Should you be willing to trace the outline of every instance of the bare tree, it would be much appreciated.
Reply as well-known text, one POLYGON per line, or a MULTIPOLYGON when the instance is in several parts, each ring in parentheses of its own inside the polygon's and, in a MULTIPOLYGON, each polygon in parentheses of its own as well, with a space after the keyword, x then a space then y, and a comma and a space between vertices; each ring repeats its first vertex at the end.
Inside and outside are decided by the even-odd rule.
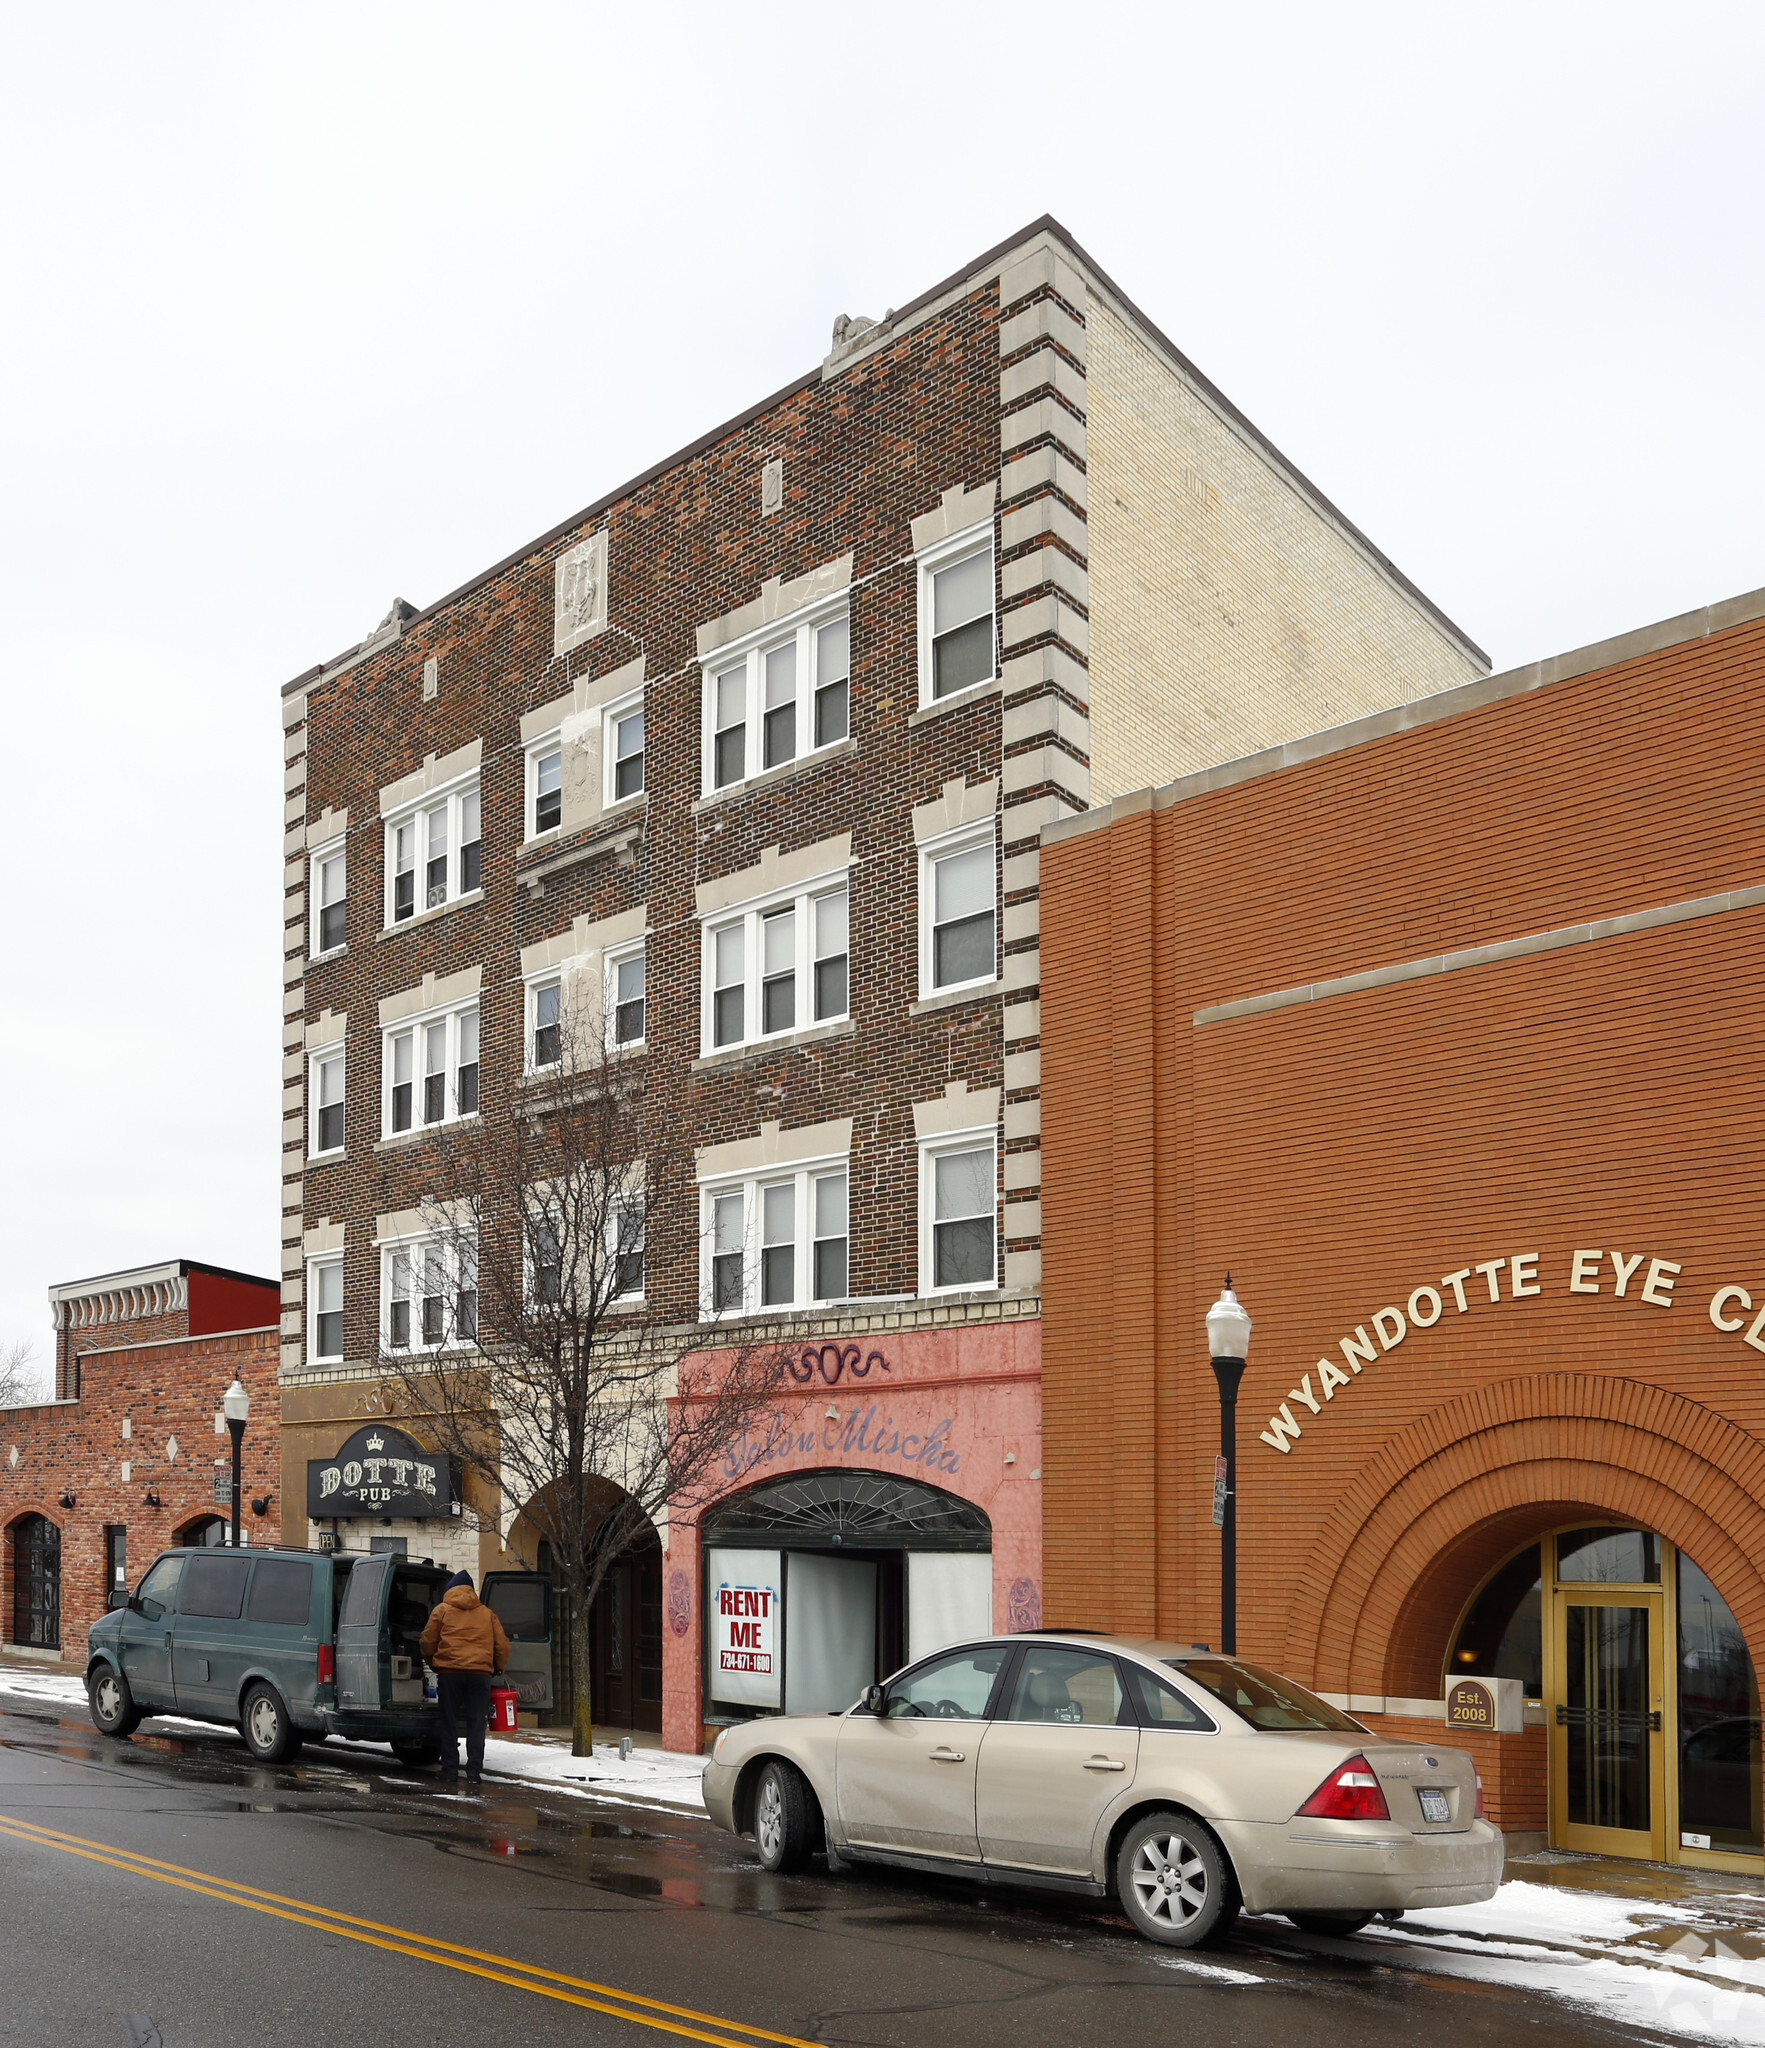
POLYGON ((0 1408, 30 1405, 46 1398, 43 1383, 36 1363, 35 1344, 26 1338, 0 1347, 0 1408))
POLYGON ((591 1754, 593 1727, 589 1610, 610 1569, 666 1515, 693 1514, 712 1494, 723 1455, 777 1398, 789 1336, 777 1328, 761 1340, 719 1334, 715 1356, 684 1386, 682 1355, 707 1350, 707 1334, 676 1303, 670 1315, 645 1280, 646 1212, 652 1190, 689 1203, 696 1181, 683 1115, 645 1087, 644 1064, 609 1046, 599 1015, 564 1019, 550 1027, 551 1086, 462 1132, 453 1146, 450 1189, 423 1204, 424 1241, 393 1254, 393 1284, 380 1353, 388 1407, 426 1424, 432 1448, 451 1454, 507 1509, 515 1506, 550 1551, 556 1581, 569 1606, 575 1755, 591 1754))

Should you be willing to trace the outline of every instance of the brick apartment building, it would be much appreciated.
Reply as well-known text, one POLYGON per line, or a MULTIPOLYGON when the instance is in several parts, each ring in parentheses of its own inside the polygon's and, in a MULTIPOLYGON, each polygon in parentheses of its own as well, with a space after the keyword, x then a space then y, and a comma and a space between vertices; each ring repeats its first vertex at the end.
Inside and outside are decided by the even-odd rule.
POLYGON ((253 1400, 253 1416, 243 1445, 244 1534, 255 1543, 280 1541, 277 1349, 278 1292, 276 1282, 182 1259, 51 1287, 49 1297, 56 1336, 54 1396, 41 1402, 0 1412, 0 1642, 13 1651, 84 1663, 86 1631, 118 1584, 133 1584, 160 1549, 175 1543, 220 1541, 230 1509, 231 1441, 216 1438, 213 1419, 232 1379, 241 1378, 253 1400), (218 1497, 216 1470, 224 1474, 226 1499, 218 1497))
MULTIPOLYGON (((764 1442, 729 1462, 739 1518, 713 1511, 616 1576, 596 1628, 600 1711, 696 1747, 702 1719, 850 1692, 887 1650, 907 1654, 979 1624, 1033 1625, 1041 1605, 1039 832, 1123 791, 1472 680, 1487 660, 1177 351, 1055 223, 1044 219, 881 321, 839 319, 830 355, 810 372, 421 611, 400 602, 366 641, 287 684, 282 1384, 287 1530, 300 1543, 306 1462, 330 1456, 373 1408, 382 1346, 421 1327, 409 1294, 463 1118, 509 1118, 552 1057, 560 1004, 584 993, 695 1129, 697 1186, 650 1186, 641 1286, 702 1349, 722 1237, 747 1247, 725 1314, 791 1307, 817 1329, 764 1442), (762 1683, 707 1676, 705 1586, 734 1574, 848 1621, 862 1670, 810 1670, 804 1629, 762 1683), (859 1556, 833 1537, 860 1498, 867 1535, 859 1556)), ((497 1537, 394 1518, 327 1529, 484 1567, 507 1561, 497 1537)), ((515 1559, 532 1559, 513 1502, 501 1524, 515 1559)))
POLYGON ((1049 1620, 1218 1642, 1221 1554, 1210 1510, 1220 1411, 1202 1318, 1228 1270, 1255 1326, 1238 1406, 1238 1649, 1319 1688, 1398 1741, 1458 1740, 1477 1751, 1493 1819, 1523 1843, 1761 1874, 1759 1687, 1765 1643, 1765 1244, 1761 1231, 1758 963, 1765 934, 1765 606, 1757 592, 1100 806, 1045 831, 1042 851, 1049 1246, 1044 1295, 1045 1605, 1049 1620), (1510 1689, 1507 1725, 1446 1731, 1449 1694, 1469 1674, 1510 1689), (1098 1118, 1092 1059, 1107 1041, 1110 1116, 1098 1118))

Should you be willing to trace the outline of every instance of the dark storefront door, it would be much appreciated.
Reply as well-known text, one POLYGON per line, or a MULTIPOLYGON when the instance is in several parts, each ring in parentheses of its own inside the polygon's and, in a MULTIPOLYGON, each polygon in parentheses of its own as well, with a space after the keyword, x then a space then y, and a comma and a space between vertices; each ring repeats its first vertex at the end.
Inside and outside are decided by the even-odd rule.
POLYGON ((41 1515, 30 1515, 14 1527, 13 1639, 21 1645, 56 1650, 60 1649, 60 1555, 61 1533, 58 1527, 41 1515))
POLYGON ((597 1724, 655 1732, 661 1728, 662 1594, 660 1545, 621 1559, 608 1574, 595 1601, 592 1614, 594 1717, 597 1724))
POLYGON ((1660 1601, 1656 1598, 1591 1594, 1577 1588, 1559 1595, 1560 1691, 1551 1720, 1554 1790, 1559 1811, 1553 1838, 1569 1849, 1648 1858, 1662 1855, 1665 1742, 1660 1601))

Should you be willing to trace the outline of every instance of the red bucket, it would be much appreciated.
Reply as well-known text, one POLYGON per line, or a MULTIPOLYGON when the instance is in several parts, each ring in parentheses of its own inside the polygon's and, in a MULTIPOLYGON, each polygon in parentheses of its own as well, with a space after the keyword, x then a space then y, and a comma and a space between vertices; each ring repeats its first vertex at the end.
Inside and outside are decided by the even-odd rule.
POLYGON ((490 1693, 489 1731, 493 1733, 512 1733, 518 1730, 518 1694, 514 1688, 493 1686, 490 1693))

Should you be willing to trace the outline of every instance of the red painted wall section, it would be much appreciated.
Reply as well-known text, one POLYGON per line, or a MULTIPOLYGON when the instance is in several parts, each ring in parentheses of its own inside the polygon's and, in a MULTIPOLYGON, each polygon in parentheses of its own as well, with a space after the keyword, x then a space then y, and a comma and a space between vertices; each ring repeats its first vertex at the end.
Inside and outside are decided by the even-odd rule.
POLYGON ((280 1299, 278 1286, 192 1270, 187 1277, 188 1301, 188 1333, 193 1336, 274 1326, 279 1322, 280 1299))

